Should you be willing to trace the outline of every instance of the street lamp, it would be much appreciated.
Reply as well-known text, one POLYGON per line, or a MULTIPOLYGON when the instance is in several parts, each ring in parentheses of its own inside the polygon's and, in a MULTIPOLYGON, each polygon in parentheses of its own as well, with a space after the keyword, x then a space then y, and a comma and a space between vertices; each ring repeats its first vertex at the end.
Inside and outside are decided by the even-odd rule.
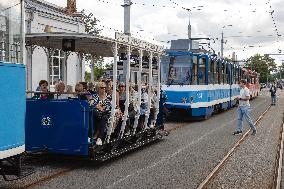
POLYGON ((225 41, 224 43, 224 34, 223 30, 225 27, 229 27, 232 26, 231 23, 230 25, 226 25, 222 27, 222 31, 221 44, 221 57, 223 57, 224 45, 225 41))

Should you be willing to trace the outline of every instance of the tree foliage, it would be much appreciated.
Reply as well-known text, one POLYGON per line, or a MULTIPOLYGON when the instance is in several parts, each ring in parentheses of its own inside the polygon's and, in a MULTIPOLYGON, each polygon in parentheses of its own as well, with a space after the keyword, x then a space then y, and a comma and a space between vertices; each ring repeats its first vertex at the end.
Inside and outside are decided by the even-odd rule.
POLYGON ((270 81, 273 80, 273 77, 271 77, 272 73, 273 72, 277 71, 277 66, 274 59, 270 57, 268 56, 270 55, 263 55, 257 54, 247 59, 245 66, 253 70, 254 70, 260 74, 260 82, 266 82, 268 77, 269 82, 270 81))
POLYGON ((101 30, 97 28, 97 23, 100 21, 92 14, 94 13, 88 13, 87 15, 83 9, 82 14, 82 20, 84 24, 85 28, 85 32, 89 34, 99 34, 101 30))
MULTIPOLYGON (((85 54, 85 59, 87 63, 87 67, 88 65, 91 69, 91 65, 93 64, 94 70, 94 77, 95 79, 103 75, 103 74, 105 70, 103 66, 104 58, 100 56, 96 56, 89 54, 85 54)), ((93 13, 86 14, 85 11, 82 11, 82 20, 84 24, 86 33, 91 34, 97 35, 99 34, 101 30, 97 28, 97 24, 99 21, 93 14, 93 13)), ((91 74, 90 72, 86 72, 85 76, 85 80, 87 81, 91 81, 91 74)))

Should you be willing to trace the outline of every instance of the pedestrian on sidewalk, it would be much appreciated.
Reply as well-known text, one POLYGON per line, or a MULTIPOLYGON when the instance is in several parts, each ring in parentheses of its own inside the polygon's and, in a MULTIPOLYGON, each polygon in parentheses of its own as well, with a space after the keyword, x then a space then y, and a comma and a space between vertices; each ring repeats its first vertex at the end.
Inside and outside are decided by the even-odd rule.
POLYGON ((277 88, 275 82, 273 82, 271 88, 270 87, 271 98, 272 102, 271 105, 276 105, 276 96, 277 88))
POLYGON ((250 92, 248 88, 246 87, 247 81, 245 80, 240 80, 239 83, 240 88, 241 88, 240 92, 240 96, 238 97, 239 103, 238 110, 237 108, 238 116, 237 131, 234 132, 233 135, 241 135, 243 132, 243 119, 245 118, 247 121, 252 131, 252 135, 256 135, 256 129, 252 120, 249 113, 250 111, 250 105, 249 101, 250 97, 250 92))

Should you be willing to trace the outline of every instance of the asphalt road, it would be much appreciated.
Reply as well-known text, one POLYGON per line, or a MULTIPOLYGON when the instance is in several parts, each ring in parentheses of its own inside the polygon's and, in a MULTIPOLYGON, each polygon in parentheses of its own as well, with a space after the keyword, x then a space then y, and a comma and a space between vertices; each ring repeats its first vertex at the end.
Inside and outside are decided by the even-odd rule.
MULTIPOLYGON (((61 188, 75 189, 98 188, 121 188, 125 189, 160 188, 196 188, 226 154, 239 138, 241 136, 231 136, 236 127, 236 108, 235 108, 216 115, 205 121, 193 122, 167 123, 165 127, 172 130, 170 135, 161 141, 142 148, 115 159, 99 165, 91 161, 73 158, 59 157, 47 157, 40 161, 35 163, 36 173, 29 177, 20 181, 6 183, 0 179, 0 188, 19 188, 35 181, 44 176, 50 175, 62 171, 56 177, 48 179, 36 185, 33 185, 29 188, 61 188)), ((270 98, 267 92, 263 92, 263 94, 251 102, 252 111, 251 114, 255 121, 270 104, 270 98)), ((248 129, 247 124, 244 128, 248 129)))

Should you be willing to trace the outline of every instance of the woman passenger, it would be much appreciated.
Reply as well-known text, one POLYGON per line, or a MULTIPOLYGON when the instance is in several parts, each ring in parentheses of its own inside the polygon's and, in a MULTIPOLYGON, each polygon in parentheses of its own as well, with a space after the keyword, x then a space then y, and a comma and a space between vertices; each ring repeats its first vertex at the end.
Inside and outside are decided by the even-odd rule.
POLYGON ((95 108, 94 111, 94 115, 95 131, 94 138, 96 141, 96 145, 102 145, 103 141, 105 137, 106 132, 108 123, 108 120, 110 116, 111 110, 111 102, 107 96, 106 91, 106 86, 104 82, 99 82, 96 86, 97 95, 96 93, 94 96, 94 104, 95 108))
POLYGON ((65 84, 61 81, 60 81, 56 84, 55 88, 57 95, 57 99, 68 99, 68 95, 62 93, 66 92, 65 91, 65 84))
POLYGON ((82 84, 81 83, 77 83, 75 86, 75 92, 78 94, 75 94, 75 97, 81 100, 88 100, 86 94, 86 93, 82 84))

